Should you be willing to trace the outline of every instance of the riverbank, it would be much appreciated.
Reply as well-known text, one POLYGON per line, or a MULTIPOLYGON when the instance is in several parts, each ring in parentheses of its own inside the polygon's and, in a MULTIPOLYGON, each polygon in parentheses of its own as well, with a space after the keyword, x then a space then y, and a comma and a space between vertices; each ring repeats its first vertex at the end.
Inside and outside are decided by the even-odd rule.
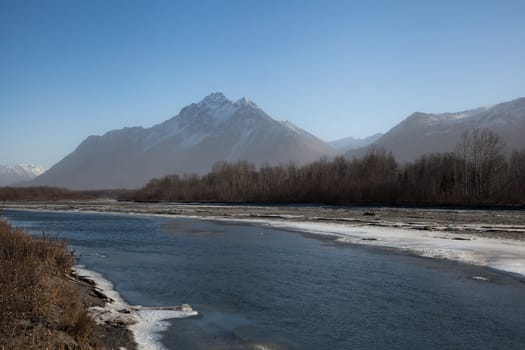
POLYGON ((105 309, 113 300, 107 296, 107 292, 101 289, 94 280, 90 278, 88 274, 81 269, 75 267, 72 273, 72 277, 71 281, 78 292, 83 303, 87 308, 91 318, 95 321, 95 326, 93 330, 93 337, 102 343, 100 349, 137 350, 137 345, 133 333, 126 324, 116 319, 108 320, 101 322, 95 318, 91 311, 94 308, 101 309, 105 309))
POLYGON ((366 207, 310 205, 271 205, 215 204, 199 203, 189 204, 168 202, 164 203, 151 203, 121 202, 114 200, 98 200, 94 201, 24 202, 5 202, 1 205, 5 208, 41 210, 76 211, 133 214, 159 215, 248 220, 276 220, 288 222, 334 223, 363 227, 374 227, 395 228, 422 231, 441 231, 453 234, 459 234, 498 239, 525 240, 525 210, 521 209, 511 210, 439 208, 401 207, 366 207))
POLYGON ((43 232, 41 240, 37 231, 30 235, 19 229, 12 228, 8 223, 0 221, 0 254, 2 259, 0 279, 0 349, 66 349, 70 350, 83 349, 112 349, 127 350, 144 349, 151 350, 162 349, 159 333, 166 329, 166 319, 185 318, 199 315, 190 305, 149 307, 128 304, 114 288, 112 283, 99 273, 74 264, 75 256, 70 252, 66 241, 50 237, 43 232))
POLYGON ((91 282, 72 273, 74 258, 68 250, 65 242, 49 237, 43 233, 41 239, 36 239, 21 231, 12 228, 6 223, 0 220, 0 245, 1 249, 0 294, 0 349, 124 349, 131 350, 136 349, 132 333, 126 328, 114 323, 97 324, 90 315, 88 309, 95 306, 104 307, 109 300, 91 282))
MULTIPOLYGON (((130 348, 125 349, 164 350, 164 348, 160 342, 160 337, 159 333, 165 330, 167 326, 165 321, 169 319, 180 319, 198 316, 198 312, 192 309, 189 305, 185 304, 178 306, 144 307, 140 305, 131 305, 126 302, 114 288, 113 283, 106 279, 100 274, 94 271, 85 269, 81 266, 74 267, 75 275, 87 281, 92 285, 97 294, 102 296, 107 302, 102 305, 95 304, 89 307, 89 311, 91 316, 99 326, 104 328, 111 327, 115 330, 114 335, 107 332, 98 335, 103 337, 110 336, 126 336, 127 338, 122 340, 132 340, 134 344, 129 344, 130 348)), ((119 348, 117 343, 112 348, 119 348)))

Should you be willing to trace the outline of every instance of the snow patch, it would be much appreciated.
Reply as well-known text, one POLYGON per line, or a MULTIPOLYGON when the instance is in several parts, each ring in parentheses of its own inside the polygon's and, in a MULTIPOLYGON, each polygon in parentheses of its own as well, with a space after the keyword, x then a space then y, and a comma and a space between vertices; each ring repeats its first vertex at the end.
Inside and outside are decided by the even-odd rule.
POLYGON ((290 130, 296 133, 306 136, 311 137, 316 137, 314 136, 303 129, 300 128, 294 124, 287 120, 282 120, 284 121, 279 121, 280 124, 290 130))
POLYGON ((11 165, 0 165, 0 186, 6 186, 15 185, 23 182, 32 180, 36 177, 43 174, 46 170, 44 168, 30 164, 22 163, 23 164, 11 165))
POLYGON ((488 278, 487 278, 480 276, 473 276, 472 279, 482 281, 488 281, 488 278))
POLYGON ((252 101, 246 97, 242 97, 233 104, 239 107, 243 107, 247 106, 249 107, 258 108, 258 106, 252 101))
POLYGON ((21 177, 35 177, 40 175, 44 173, 45 169, 41 167, 32 164, 24 163, 13 165, 0 165, 0 175, 13 175, 21 177))
POLYGON ((165 331, 169 326, 169 322, 166 320, 179 318, 180 319, 198 315, 196 311, 153 310, 143 310, 139 308, 136 312, 140 321, 128 327, 132 330, 139 349, 156 350, 163 350, 164 348, 160 342, 161 338, 160 332, 165 331))
POLYGON ((114 323, 126 325, 132 332, 139 349, 148 350, 165 350, 160 342, 161 336, 159 334, 169 326, 168 319, 186 318, 198 315, 198 312, 193 310, 186 304, 181 307, 154 307, 132 306, 127 303, 114 288, 113 284, 97 272, 86 269, 81 265, 73 267, 76 275, 84 277, 95 282, 96 288, 100 290, 109 300, 104 307, 90 307, 90 313, 97 323, 114 323))

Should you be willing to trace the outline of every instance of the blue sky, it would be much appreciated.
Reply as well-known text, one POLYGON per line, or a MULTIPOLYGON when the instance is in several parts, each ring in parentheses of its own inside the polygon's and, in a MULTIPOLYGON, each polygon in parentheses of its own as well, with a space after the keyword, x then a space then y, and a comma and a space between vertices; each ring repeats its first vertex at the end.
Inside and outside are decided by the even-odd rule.
POLYGON ((461 1, 314 1, 274 0, 214 1, 81 0, 52 1, 0 0, 0 164, 29 162, 49 167, 71 152, 86 136, 128 126, 151 126, 176 115, 183 106, 200 100, 211 92, 221 91, 234 100, 246 95, 275 119, 287 119, 326 140, 350 136, 364 137, 377 132, 385 132, 414 111, 437 112, 457 111, 492 104, 525 96, 525 1, 461 1))

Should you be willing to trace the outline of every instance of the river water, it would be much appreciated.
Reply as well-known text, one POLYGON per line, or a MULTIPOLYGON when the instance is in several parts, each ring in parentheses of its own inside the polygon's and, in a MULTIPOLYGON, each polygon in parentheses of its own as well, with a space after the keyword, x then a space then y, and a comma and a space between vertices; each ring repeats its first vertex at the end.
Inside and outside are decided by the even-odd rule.
POLYGON ((190 304, 201 313, 201 317, 169 321, 168 327, 161 332, 161 341, 166 349, 525 349, 525 285, 516 278, 484 268, 405 255, 390 250, 351 246, 294 232, 257 225, 197 219, 77 213, 14 211, 6 210, 2 215, 14 225, 37 235, 44 229, 47 233, 67 239, 78 258, 78 263, 105 276, 128 303, 136 305, 155 306, 190 304), (475 276, 485 277, 488 281, 472 278, 475 276))

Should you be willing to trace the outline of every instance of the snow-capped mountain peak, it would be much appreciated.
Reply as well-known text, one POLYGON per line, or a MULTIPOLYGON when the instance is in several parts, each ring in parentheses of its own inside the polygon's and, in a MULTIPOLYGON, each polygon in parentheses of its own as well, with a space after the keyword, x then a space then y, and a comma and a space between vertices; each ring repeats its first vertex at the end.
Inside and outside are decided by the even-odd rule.
POLYGON ((13 165, 0 165, 0 174, 10 173, 22 176, 31 176, 35 177, 40 175, 44 173, 45 169, 41 167, 32 164, 24 163, 13 165))
POLYGON ((177 134, 185 130, 184 133, 190 132, 194 132, 195 128, 201 129, 214 129, 230 119, 233 116, 240 111, 246 112, 245 109, 260 109, 257 105, 246 97, 241 98, 235 102, 229 99, 221 92, 216 92, 207 96, 199 102, 183 108, 179 114, 166 122, 159 125, 158 128, 162 129, 162 134, 177 134))
POLYGON ((259 108, 256 104, 247 97, 243 97, 238 100, 234 102, 226 97, 222 92, 216 92, 207 96, 197 104, 197 108, 206 108, 210 110, 236 110, 243 107, 248 107, 259 108), (230 108, 234 106, 236 108, 230 108))
POLYGON ((252 101, 248 98, 247 97, 243 97, 241 98, 235 102, 235 106, 236 105, 240 107, 244 107, 248 106, 249 107, 258 108, 258 106, 252 101))
POLYGON ((45 169, 41 167, 32 164, 22 163, 23 164, 11 165, 0 165, 0 186, 14 185, 15 184, 31 180, 36 177, 44 173, 45 169))
POLYGON ((197 104, 200 106, 204 105, 209 107, 210 108, 215 108, 224 104, 232 104, 233 102, 226 97, 222 92, 215 92, 207 96, 197 104))

